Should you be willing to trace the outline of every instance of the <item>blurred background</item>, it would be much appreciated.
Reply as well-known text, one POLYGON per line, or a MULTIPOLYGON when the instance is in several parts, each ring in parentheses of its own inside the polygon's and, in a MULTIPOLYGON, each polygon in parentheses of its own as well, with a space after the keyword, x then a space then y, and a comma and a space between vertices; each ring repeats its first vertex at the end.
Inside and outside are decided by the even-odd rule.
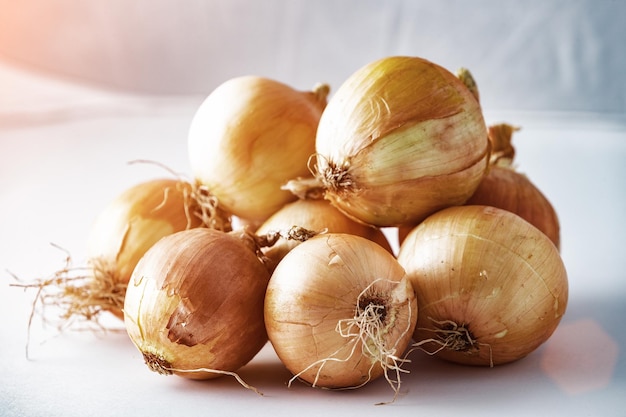
POLYGON ((18 0, 0 0, 0 61, 51 73, 76 82, 131 92, 161 95, 205 95, 226 79, 243 74, 257 74, 275 78, 301 89, 309 88, 318 81, 330 83, 334 89, 357 68, 377 58, 397 54, 422 56, 453 71, 462 66, 468 67, 479 82, 484 109, 626 113, 626 23, 626 2, 619 0, 528 0, 523 2, 492 0, 441 0, 436 2, 419 0, 184 0, 18 0))

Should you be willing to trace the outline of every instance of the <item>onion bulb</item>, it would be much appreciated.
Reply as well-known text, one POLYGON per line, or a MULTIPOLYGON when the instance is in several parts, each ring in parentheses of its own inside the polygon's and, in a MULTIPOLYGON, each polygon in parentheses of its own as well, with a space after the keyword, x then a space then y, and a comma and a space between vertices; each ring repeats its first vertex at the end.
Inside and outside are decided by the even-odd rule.
MULTIPOLYGON (((295 226, 311 231, 334 233, 346 233, 361 236, 376 242, 392 254, 392 249, 383 232, 379 229, 358 223, 349 218, 325 200, 300 199, 287 204, 265 221, 257 230, 257 234, 264 235, 289 231, 295 226)), ((262 249, 268 260, 272 270, 290 250, 299 244, 300 240, 278 239, 274 244, 262 249)))
POLYGON ((62 328, 68 326, 75 320, 90 322, 97 321, 101 314, 107 311, 122 319, 125 292, 132 272, 139 260, 150 247, 163 237, 182 230, 198 227, 202 225, 200 210, 193 196, 192 185, 175 179, 156 179, 140 183, 125 190, 107 205, 96 218, 89 235, 87 245, 87 265, 83 267, 72 267, 69 254, 66 260, 66 266, 49 278, 39 280, 23 286, 36 287, 39 291, 34 304, 53 305, 61 307, 62 328))
POLYGON ((565 312, 568 298, 568 283, 566 271, 558 250, 549 238, 538 229, 520 217, 508 211, 488 206, 462 206, 445 209, 430 216, 411 231, 400 247, 398 261, 404 267, 417 295, 420 314, 413 339, 424 349, 443 359, 457 363, 475 365, 497 365, 518 360, 533 351, 551 336, 565 312))
POLYGON ((316 138, 315 183, 294 181, 288 186, 300 195, 303 189, 323 189, 325 198, 350 217, 367 224, 384 227, 418 222, 433 212, 449 206, 463 204, 473 193, 486 171, 489 159, 489 142, 480 104, 469 89, 456 76, 440 66, 421 58, 396 56, 375 61, 358 70, 345 81, 331 98, 320 120, 316 138))
POLYGON ((392 386, 400 383, 399 375, 403 361, 402 356, 410 341, 417 317, 417 306, 414 292, 402 268, 393 256, 379 245, 362 237, 348 234, 331 233, 318 235, 300 244, 290 251, 277 266, 268 285, 265 301, 265 320, 269 338, 280 360, 294 375, 292 381, 297 378, 317 387, 336 389, 360 387, 384 374, 392 386))
POLYGON ((173 374, 192 379, 209 379, 225 374, 231 374, 251 360, 267 341, 267 337, 263 319, 263 303, 266 285, 271 274, 257 256, 258 249, 253 237, 244 231, 226 233, 212 229, 201 228, 183 231, 165 237, 148 250, 133 272, 126 295, 124 308, 126 329, 131 339, 142 354, 146 364, 151 370, 163 374, 173 374))
POLYGON ((226 211, 244 220, 261 223, 286 203, 294 200, 295 196, 280 187, 293 177, 309 175, 307 162, 315 147, 315 136, 320 116, 326 105, 329 88, 326 84, 317 86, 311 91, 298 91, 287 85, 270 79, 254 76, 243 76, 231 79, 218 86, 204 101, 197 110, 192 120, 188 135, 188 150, 191 169, 198 182, 204 185, 226 211))

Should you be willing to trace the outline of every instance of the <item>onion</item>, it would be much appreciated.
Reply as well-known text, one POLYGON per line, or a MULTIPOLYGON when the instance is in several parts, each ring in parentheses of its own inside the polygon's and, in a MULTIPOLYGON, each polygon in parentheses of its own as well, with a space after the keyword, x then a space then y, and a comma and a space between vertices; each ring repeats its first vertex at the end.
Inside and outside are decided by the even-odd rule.
POLYGON ((397 226, 402 224, 419 222, 428 215, 444 207, 463 204, 473 193, 486 171, 489 158, 489 141, 480 105, 470 90, 456 76, 440 66, 418 57, 389 57, 368 64, 350 76, 330 100, 320 120, 316 138, 315 182, 293 181, 288 187, 301 195, 299 188, 323 189, 327 199, 349 216, 364 223, 377 226, 397 226))
POLYGON ((565 312, 568 296, 568 282, 565 268, 557 248, 545 234, 517 215, 501 209, 485 206, 463 206, 445 209, 429 217, 409 233, 399 250, 398 261, 404 267, 417 295, 420 314, 414 335, 418 345, 444 359, 458 363, 476 365, 497 365, 517 360, 529 354, 549 338, 556 328, 565 312))
MULTIPOLYGON (((356 222, 346 216, 325 200, 305 200, 299 199, 286 205, 274 214, 259 227, 257 234, 264 235, 289 232, 294 226, 312 231, 335 233, 346 233, 361 236, 377 243, 392 254, 392 249, 386 237, 380 229, 367 226, 356 222)), ((263 249, 264 254, 269 259, 272 271, 288 252, 301 242, 297 240, 279 239, 273 245, 263 249)))
POLYGON ((415 295, 403 269, 389 252, 370 240, 354 235, 330 233, 318 235, 300 244, 290 251, 277 266, 268 285, 265 301, 265 320, 269 338, 279 358, 294 375, 290 383, 297 378, 319 387, 338 389, 360 387, 384 374, 392 386, 401 384, 399 375, 403 361, 401 357, 410 341, 417 317, 417 308, 415 295))
POLYGON ((75 320, 91 322, 97 322, 101 314, 108 311, 122 319, 125 292, 132 272, 139 260, 150 247, 164 236, 186 229, 202 226, 201 211, 194 197, 191 184, 174 179, 156 179, 140 183, 124 191, 107 205, 95 220, 88 238, 87 249, 87 265, 83 267, 72 267, 69 253, 66 260, 66 266, 49 278, 37 280, 23 286, 39 288, 33 308, 38 304, 60 306, 63 310, 61 314, 62 327, 68 326, 75 320))
POLYGON ((258 248, 253 236, 245 231, 226 233, 212 229, 202 228, 182 231, 163 238, 147 251, 134 270, 127 292, 124 307, 126 329, 131 339, 142 354, 147 365, 151 370, 163 374, 173 374, 192 379, 209 379, 225 374, 235 375, 234 371, 249 362, 268 340, 263 319, 263 306, 265 290, 270 275, 266 267, 257 257, 258 248))
POLYGON ((280 188, 288 180, 295 177, 309 175, 307 162, 315 147, 315 136, 320 116, 325 106, 329 89, 327 85, 320 85, 308 92, 298 91, 280 82, 256 76, 244 76, 231 79, 218 86, 205 100, 196 111, 189 130, 188 143, 189 158, 192 171, 197 181, 205 186, 225 210, 238 217, 251 222, 261 223, 286 203, 295 199, 294 195, 280 188))

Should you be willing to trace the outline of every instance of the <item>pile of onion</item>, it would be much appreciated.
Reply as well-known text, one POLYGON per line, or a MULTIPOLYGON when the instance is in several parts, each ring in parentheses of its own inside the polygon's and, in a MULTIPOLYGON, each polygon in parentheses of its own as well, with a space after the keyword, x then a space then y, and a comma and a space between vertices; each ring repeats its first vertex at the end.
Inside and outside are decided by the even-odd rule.
POLYGON ((404 268, 416 292, 420 314, 413 338, 419 346, 441 358, 458 363, 476 365, 496 365, 518 360, 533 351, 551 336, 565 312, 568 298, 568 284, 566 271, 558 250, 551 240, 541 231, 520 217, 508 211, 488 206, 461 206, 442 210, 430 216, 408 234, 399 251, 398 261, 404 268))
POLYGON ((407 355, 417 348, 455 363, 490 366, 516 361, 532 352, 552 335, 565 311, 568 299, 567 275, 559 251, 559 223, 553 206, 532 182, 514 169, 513 125, 485 126, 475 79, 463 68, 455 75, 439 65, 418 57, 392 56, 372 62, 354 72, 329 100, 329 86, 321 84, 310 91, 299 91, 278 81, 256 76, 235 77, 218 86, 197 109, 189 129, 187 146, 193 180, 161 179, 138 184, 122 193, 98 217, 89 238, 87 267, 74 269, 71 263, 48 279, 20 286, 38 288, 36 303, 65 307, 64 321, 77 317, 93 322, 105 310, 123 319, 128 334, 151 371, 194 379, 208 379, 229 374, 251 389, 236 373, 269 341, 294 380, 327 389, 354 389, 383 376, 398 395, 407 355), (397 227, 400 245, 396 258, 383 227, 397 227), (245 226, 233 231, 233 217, 245 226))
POLYGON ((325 198, 347 215, 363 223, 382 227, 416 223, 438 210, 453 205, 463 204, 474 192, 486 172, 489 159, 489 142, 480 104, 470 89, 456 76, 441 66, 417 57, 394 56, 377 60, 359 69, 344 82, 330 100, 320 120, 316 138, 316 152, 313 169, 315 181, 292 181, 287 187, 299 195, 309 192, 323 193, 325 198))
POLYGON ((327 85, 320 84, 311 91, 298 91, 287 85, 271 79, 254 76, 243 76, 230 79, 217 87, 204 101, 197 110, 192 120, 188 135, 188 150, 191 169, 195 179, 213 195, 224 210, 245 221, 258 225, 288 202, 295 200, 295 196, 280 187, 291 178, 310 175, 307 168, 307 162, 315 147, 315 137, 320 117, 326 105, 329 89, 327 85))

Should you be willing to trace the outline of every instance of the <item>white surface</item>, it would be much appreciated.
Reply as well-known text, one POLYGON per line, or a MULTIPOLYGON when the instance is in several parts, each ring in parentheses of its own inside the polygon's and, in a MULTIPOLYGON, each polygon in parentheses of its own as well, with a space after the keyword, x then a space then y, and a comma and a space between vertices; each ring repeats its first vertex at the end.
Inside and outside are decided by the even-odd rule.
POLYGON ((290 376, 268 346, 239 374, 266 394, 261 398, 227 377, 205 382, 194 382, 175 377, 164 377, 150 372, 123 332, 100 335, 73 332, 60 334, 35 322, 30 347, 31 361, 25 358, 26 327, 32 294, 8 286, 12 279, 5 269, 25 279, 49 274, 63 264, 63 253, 48 245, 51 241, 71 251, 77 265, 83 260, 83 250, 89 227, 99 210, 122 190, 138 181, 169 174, 152 165, 127 165, 133 159, 153 159, 187 174, 186 133, 191 118, 202 97, 150 97, 111 93, 41 77, 0 64, 0 264, 1 272, 0 416, 154 416, 207 415, 238 416, 250 414, 284 416, 355 415, 435 415, 439 417, 464 415, 497 416, 623 416, 623 395, 626 390, 626 335, 624 328, 626 285, 626 222, 626 118, 595 113, 536 113, 487 111, 488 122, 508 121, 524 128, 515 137, 519 167, 543 190, 557 208, 562 224, 562 253, 570 278, 570 305, 561 325, 549 342, 520 362, 492 369, 472 368, 448 364, 418 353, 414 354, 397 403, 381 408, 372 404, 390 399, 393 393, 382 379, 356 391, 327 392, 296 383, 290 390, 285 387, 290 376))

